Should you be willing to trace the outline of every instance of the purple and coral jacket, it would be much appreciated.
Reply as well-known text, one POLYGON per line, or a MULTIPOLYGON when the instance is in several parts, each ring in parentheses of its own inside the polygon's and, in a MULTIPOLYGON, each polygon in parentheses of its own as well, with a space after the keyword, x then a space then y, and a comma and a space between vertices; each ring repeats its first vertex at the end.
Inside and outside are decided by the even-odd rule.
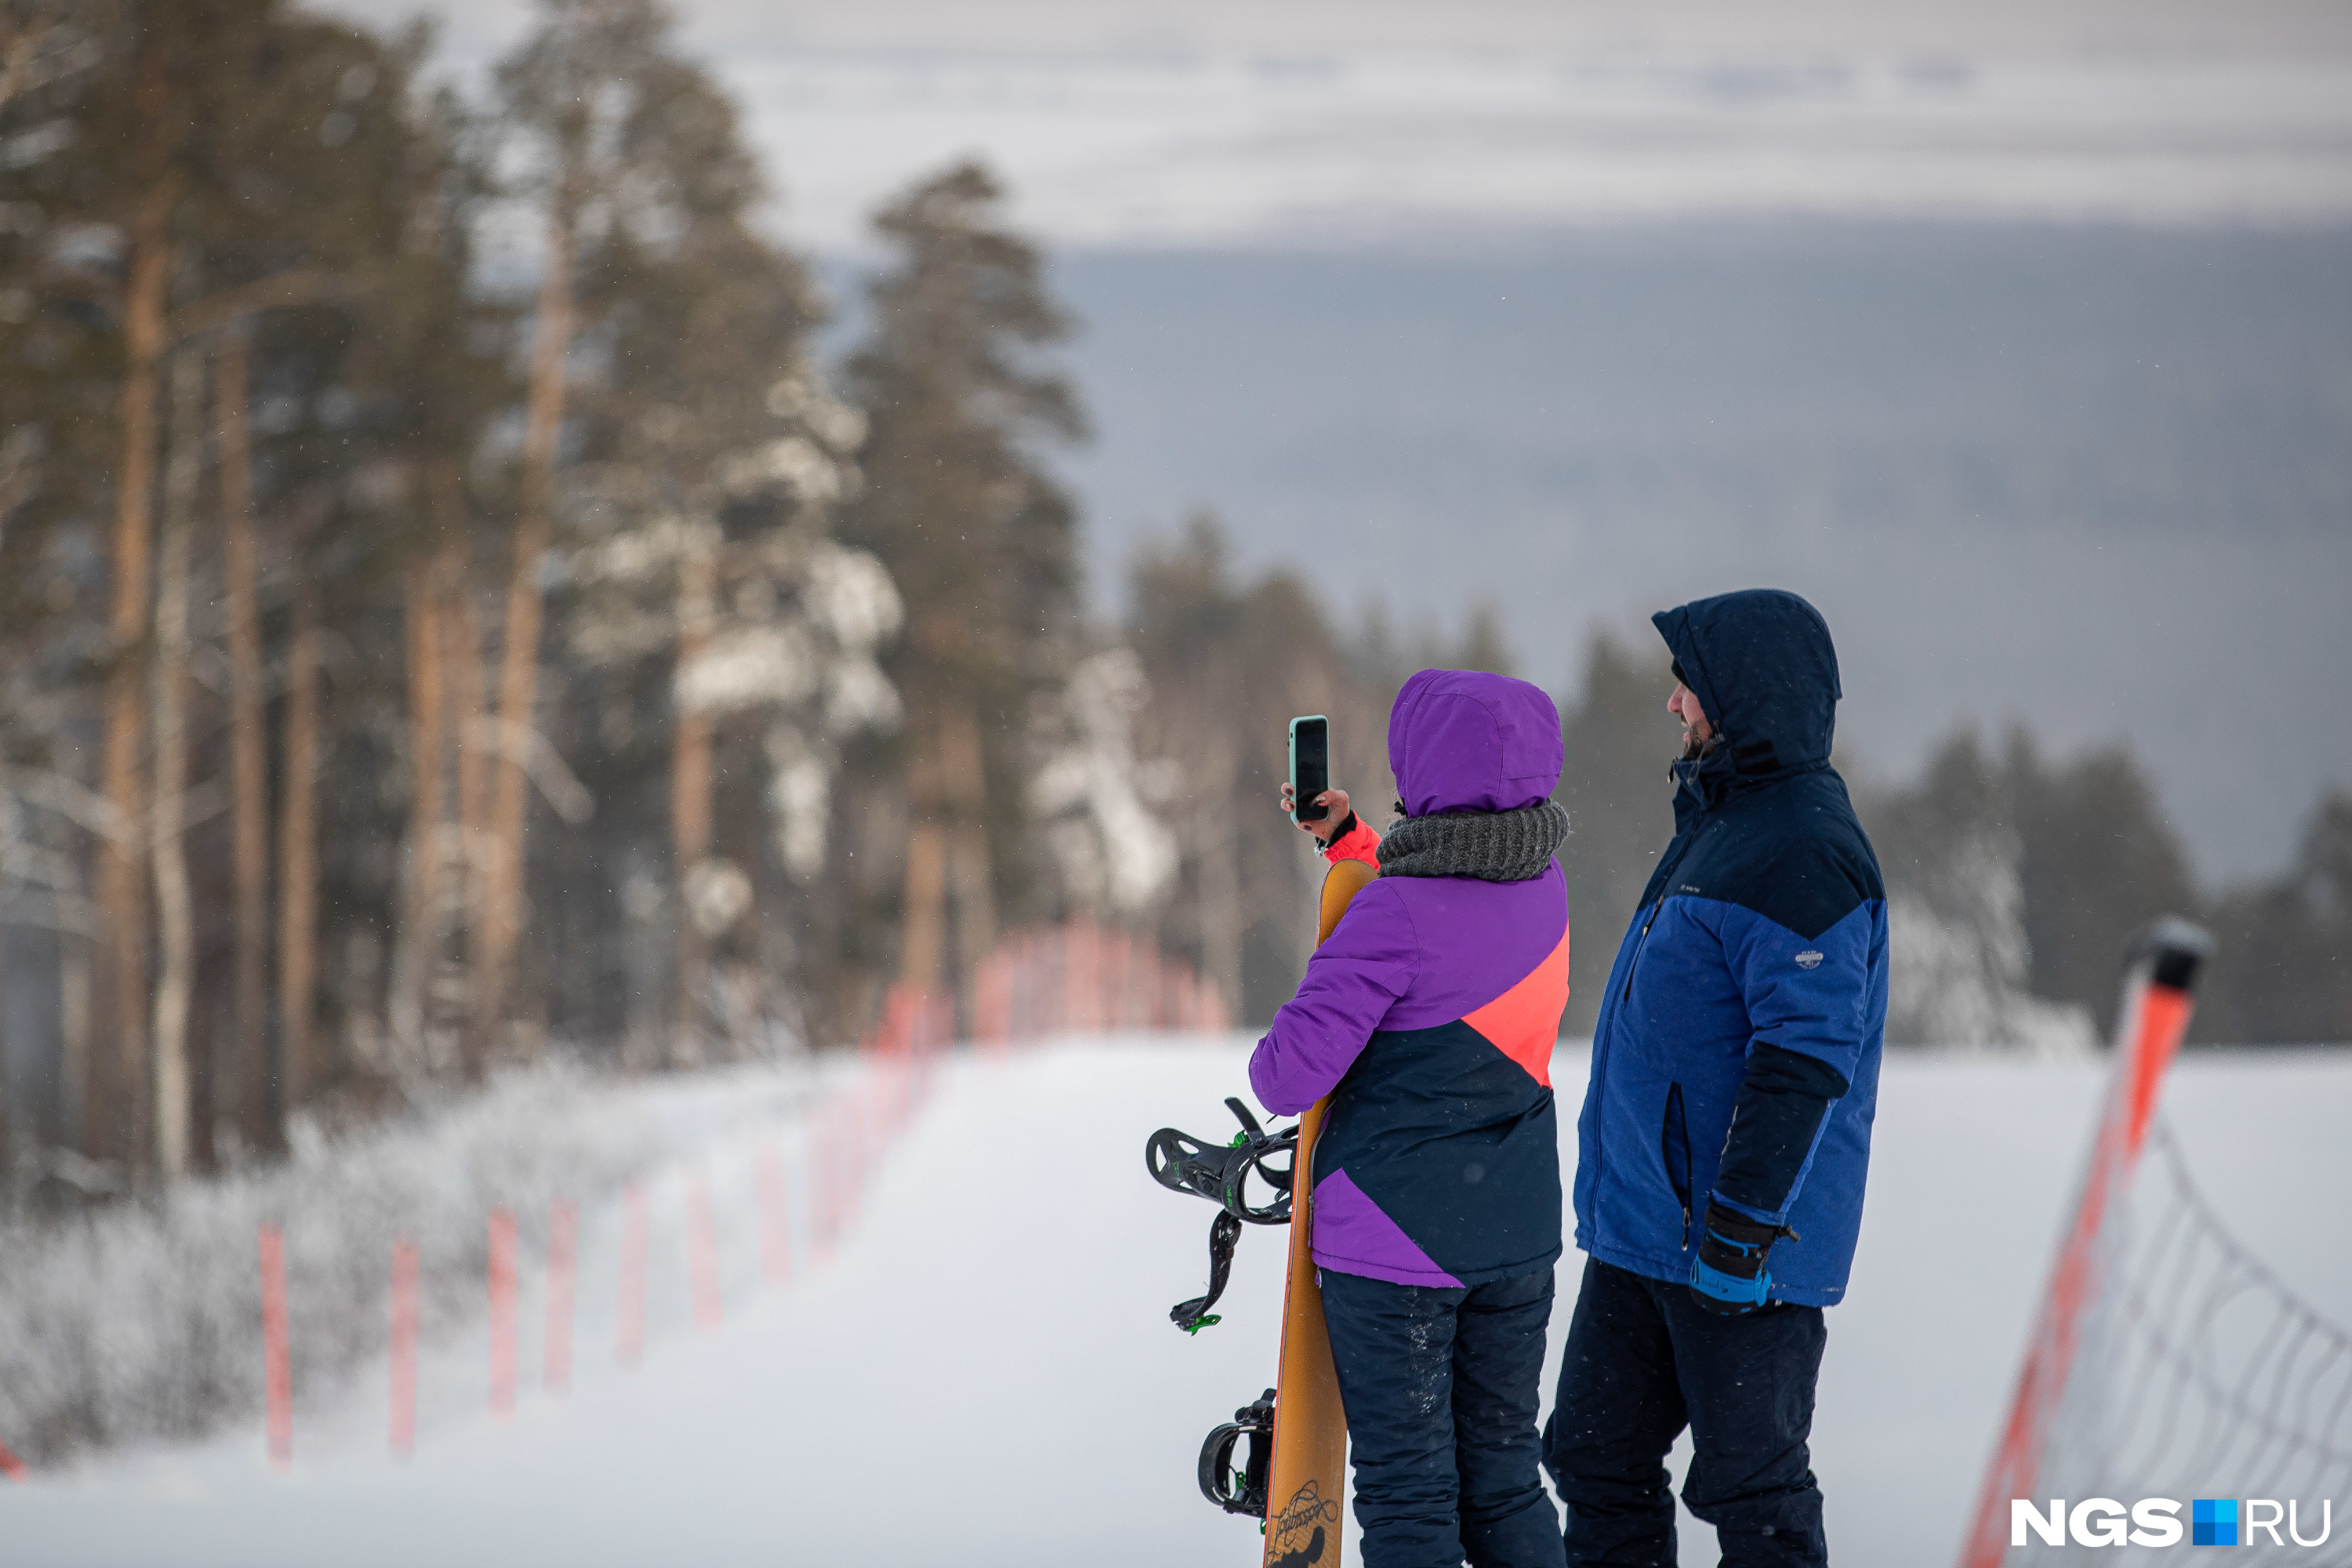
MULTIPOLYGON (((1299 1114, 1328 1093, 1332 1101, 1314 1154, 1311 1252, 1318 1267, 1406 1285, 1466 1286, 1548 1268, 1561 1253, 1561 1194, 1549 1058, 1568 994, 1570 942, 1564 878, 1556 860, 1536 879, 1506 884, 1465 878, 1381 878, 1360 890, 1254 1054, 1249 1077, 1260 1102, 1277 1114, 1299 1114)), ((1390 762, 1408 816, 1513 810, 1545 800, 1558 783, 1563 752, 1557 710, 1538 687, 1477 671, 1423 670, 1404 684, 1392 709, 1388 733, 1390 762)))

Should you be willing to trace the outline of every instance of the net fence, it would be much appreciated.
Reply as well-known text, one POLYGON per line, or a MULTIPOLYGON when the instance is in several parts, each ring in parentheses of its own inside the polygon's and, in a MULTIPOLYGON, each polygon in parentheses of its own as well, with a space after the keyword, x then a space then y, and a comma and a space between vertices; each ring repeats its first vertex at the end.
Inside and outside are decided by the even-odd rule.
MULTIPOLYGON (((2194 1544, 2192 1504, 2198 1498, 2235 1501, 2236 1563, 2292 1563, 2316 1568, 2352 1568, 2352 1525, 2340 1516, 2352 1494, 2352 1335, 2303 1300, 2233 1236, 2196 1184, 2179 1137, 2159 1119, 2129 1190, 2110 1212, 2101 1242, 2101 1284, 2084 1321, 2077 1358, 2049 1435, 2035 1493, 2040 1500, 2170 1498, 2181 1501, 2182 1547, 2194 1544), (2272 1502, 2281 1513, 2274 1531, 2263 1527, 2272 1502)), ((2126 1544, 2112 1550, 2108 1562, 2164 1561, 2166 1549, 2126 1544)), ((2011 1563, 2059 1554, 2028 1536, 2030 1545, 2010 1550, 2011 1563)))

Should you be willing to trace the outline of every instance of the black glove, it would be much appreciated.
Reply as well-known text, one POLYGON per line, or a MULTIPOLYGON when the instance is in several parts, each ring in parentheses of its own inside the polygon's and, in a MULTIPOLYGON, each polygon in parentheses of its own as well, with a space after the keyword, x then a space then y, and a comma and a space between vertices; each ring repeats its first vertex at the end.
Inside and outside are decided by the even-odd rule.
POLYGON ((1766 1303, 1770 1284, 1768 1262, 1769 1249, 1785 1229, 1761 1224, 1711 1199, 1705 1211, 1703 1237, 1691 1274, 1690 1288, 1696 1303, 1712 1313, 1729 1316, 1750 1312, 1766 1303))

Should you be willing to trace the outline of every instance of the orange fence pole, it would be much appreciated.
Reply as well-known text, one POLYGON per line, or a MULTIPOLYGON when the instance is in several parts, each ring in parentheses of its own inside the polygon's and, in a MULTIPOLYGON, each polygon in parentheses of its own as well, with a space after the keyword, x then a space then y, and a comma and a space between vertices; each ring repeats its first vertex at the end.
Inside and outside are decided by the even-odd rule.
POLYGON ((414 1451, 416 1412, 416 1348, 418 1320, 419 1271, 417 1248, 413 1241, 401 1237, 393 1245, 390 1315, 390 1403, 389 1440, 392 1452, 404 1458, 414 1451))
POLYGON ((867 1083, 862 1077, 853 1085, 845 1100, 836 1103, 836 1121, 847 1121, 847 1153, 845 1177, 842 1189, 845 1226, 855 1226, 860 1215, 866 1166, 866 1133, 867 1083))
POLYGON ((515 1410, 518 1354, 516 1225, 512 1212, 503 1207, 493 1207, 488 1217, 488 1405, 493 1416, 510 1417, 515 1410))
POLYGON ((282 1470, 291 1460, 291 1391, 289 1331, 285 1280, 282 1231, 276 1224, 259 1226, 258 1246, 261 1280, 268 1445, 272 1464, 282 1470))
POLYGON ((719 1329, 723 1321, 714 1201, 708 1175, 698 1170, 689 1179, 687 1191, 688 1230, 688 1259, 696 1326, 706 1332, 719 1329))
POLYGON ((547 1321, 543 1381, 549 1391, 560 1394, 568 1392, 572 1359, 577 1223, 577 1205, 572 1200, 559 1198, 551 1204, 549 1226, 547 1269, 547 1321))
POLYGON ((762 1277, 769 1284, 788 1284, 792 1274, 789 1213, 784 1168, 781 1153, 772 1143, 762 1145, 757 1156, 756 1185, 760 1217, 762 1277))
MULTIPOLYGON (((1000 1053, 1012 1044, 1055 1034, 1127 1029, 1220 1033, 1232 1027, 1227 998, 1189 962, 1120 925, 1103 925, 1089 916, 1071 914, 1057 926, 1027 930, 1001 942, 973 970, 971 1039, 985 1052, 1000 1053)), ((885 1010, 891 1021, 876 1034, 919 1055, 953 1039, 952 1008, 910 1029, 891 1010, 898 1003, 896 989, 885 1010)), ((916 1074, 918 1089, 928 1074, 916 1074)))
POLYGON ((818 1268, 828 1267, 833 1258, 837 1225, 829 1129, 814 1109, 804 1119, 802 1156, 804 1183, 811 1190, 811 1249, 813 1260, 818 1268))
POLYGON ((2098 1289, 2099 1237, 2110 1202, 2126 1189, 2141 1153, 2165 1073, 2179 1047, 2193 1008, 2190 988, 2210 942, 2201 931, 2177 921, 2161 921, 2139 942, 2126 985, 2109 1083, 2071 1226, 2053 1268, 1995 1458, 1987 1470, 1960 1560, 1961 1568, 1998 1568, 2009 1548, 2010 1501, 2033 1496, 2048 1430, 2060 1406, 2079 1342, 2082 1318, 2098 1289))
POLYGON ((634 1182, 625 1188, 617 1310, 616 1360, 625 1366, 634 1366, 642 1360, 646 1335, 647 1268, 650 1237, 650 1210, 645 1188, 634 1182))

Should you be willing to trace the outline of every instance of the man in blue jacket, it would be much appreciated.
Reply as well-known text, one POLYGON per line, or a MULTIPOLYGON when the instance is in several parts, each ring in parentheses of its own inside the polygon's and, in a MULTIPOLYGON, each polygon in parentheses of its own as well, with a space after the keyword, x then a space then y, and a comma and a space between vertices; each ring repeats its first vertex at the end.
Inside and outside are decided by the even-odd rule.
POLYGON ((1675 765, 1676 826, 1614 961, 1595 1033, 1573 1193, 1577 1245, 1588 1254, 1544 1454, 1566 1509, 1569 1564, 1673 1564, 1675 1512, 1663 1460, 1687 1423, 1695 1449, 1682 1495, 1694 1514, 1716 1527, 1728 1568, 1824 1564, 1822 1500, 1806 1447, 1825 1331, 1822 1310, 1842 1300, 1858 1233, 1887 997, 1887 921, 1879 867, 1829 757, 1840 679, 1828 626, 1806 601, 1784 591, 1748 591, 1695 602, 1653 617, 1672 655, 1685 751, 1675 765))

